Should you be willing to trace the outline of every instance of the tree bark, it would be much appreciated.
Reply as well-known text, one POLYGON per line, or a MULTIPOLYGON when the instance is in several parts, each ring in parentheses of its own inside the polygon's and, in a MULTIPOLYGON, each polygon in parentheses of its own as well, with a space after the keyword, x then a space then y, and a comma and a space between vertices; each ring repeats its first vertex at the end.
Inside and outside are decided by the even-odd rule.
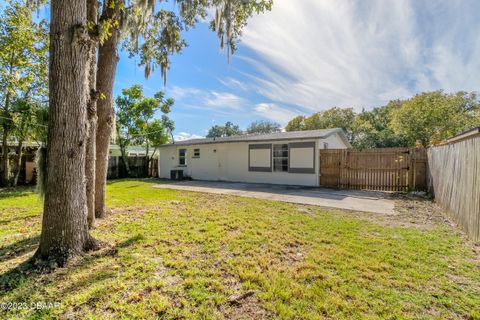
POLYGON ((88 233, 85 170, 87 130, 87 110, 89 42, 88 31, 86 27, 87 17, 86 2, 74 0, 51 0, 50 36, 49 99, 49 121, 47 142, 46 173, 46 183, 41 236, 36 258, 53 261, 63 266, 72 256, 79 255, 93 246, 95 242, 88 233))
MULTIPOLYGON (((9 119, 3 119, 4 125, 3 125, 2 148, 2 168, 1 185, 8 188, 10 181, 10 172, 8 155, 9 151, 8 144, 8 140, 9 128, 7 123, 4 123, 9 119)), ((10 105, 10 92, 7 92, 5 99, 4 114, 6 118, 10 117, 8 112, 10 105)))
POLYGON ((2 148, 2 170, 1 185, 6 188, 9 184, 9 171, 8 150, 8 128, 5 124, 3 127, 2 148))
POLYGON ((131 173, 128 158, 127 151, 127 147, 125 142, 121 137, 118 126, 116 129, 117 131, 118 142, 117 142, 120 148, 122 162, 125 169, 125 170, 127 177, 131 177, 131 173))
POLYGON ((21 138, 18 142, 17 153, 16 151, 17 156, 17 160, 15 168, 15 172, 13 182, 12 184, 14 187, 18 185, 18 182, 22 166, 23 148, 23 138, 21 138))
MULTIPOLYGON (((87 105, 88 131, 88 135, 86 149, 86 167, 85 169, 86 179, 87 215, 87 220, 89 228, 93 228, 95 223, 95 183, 96 151, 97 116, 97 102, 98 94, 96 88, 97 58, 97 43, 92 41, 91 44, 89 60, 89 93, 87 105)), ((97 26, 98 0, 87 0, 87 19, 91 25, 97 26)))
MULTIPOLYGON (((119 37, 119 30, 114 26, 111 31, 111 36, 99 47, 97 79, 97 89, 101 96, 97 103, 98 126, 96 144, 96 155, 95 204, 95 215, 98 219, 104 217, 106 213, 105 206, 105 200, 106 182, 108 170, 108 164, 110 140, 113 129, 114 118, 113 99, 113 89, 118 60, 117 48, 119 37)), ((121 1, 116 1, 110 0, 104 2, 103 14, 101 19, 119 19, 121 1)))

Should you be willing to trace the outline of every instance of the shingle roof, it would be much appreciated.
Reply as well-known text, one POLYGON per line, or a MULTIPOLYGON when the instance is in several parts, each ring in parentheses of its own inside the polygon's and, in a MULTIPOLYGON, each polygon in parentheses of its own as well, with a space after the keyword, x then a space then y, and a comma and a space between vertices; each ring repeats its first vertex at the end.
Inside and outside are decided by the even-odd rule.
POLYGON ((162 145, 159 147, 178 146, 183 146, 203 144, 228 143, 235 142, 257 142, 264 141, 287 140, 295 140, 316 139, 325 138, 335 133, 339 133, 348 146, 349 144, 344 132, 341 128, 334 128, 330 129, 326 129, 303 131, 282 132, 267 134, 255 134, 239 135, 227 137, 213 138, 209 138, 191 139, 162 145))

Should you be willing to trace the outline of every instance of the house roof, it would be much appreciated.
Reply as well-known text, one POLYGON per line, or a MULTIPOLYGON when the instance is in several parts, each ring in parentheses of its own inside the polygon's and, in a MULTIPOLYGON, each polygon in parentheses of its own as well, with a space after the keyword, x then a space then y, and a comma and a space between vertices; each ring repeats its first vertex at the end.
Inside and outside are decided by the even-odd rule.
POLYGON ((346 136, 344 131, 340 128, 334 128, 330 129, 326 129, 302 131, 282 132, 266 134, 250 134, 216 138, 205 138, 184 140, 158 146, 160 147, 179 146, 183 146, 205 144, 234 143, 232 142, 255 142, 270 141, 293 140, 319 139, 328 137, 334 134, 338 134, 348 147, 351 147, 346 136))

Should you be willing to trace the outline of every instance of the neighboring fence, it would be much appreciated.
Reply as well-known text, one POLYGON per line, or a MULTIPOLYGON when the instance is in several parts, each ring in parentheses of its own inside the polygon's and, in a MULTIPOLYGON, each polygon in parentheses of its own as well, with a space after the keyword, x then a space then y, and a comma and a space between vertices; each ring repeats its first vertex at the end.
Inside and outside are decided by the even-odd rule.
POLYGON ((348 149, 330 149, 320 150, 320 185, 327 187, 389 191, 425 190, 426 186, 427 158, 425 149, 407 148, 384 148, 380 149, 372 149, 359 151, 348 149))
POLYGON ((480 241, 480 133, 462 140, 439 146, 428 149, 429 173, 429 184, 431 191, 435 196, 436 202, 443 206, 454 221, 475 241, 480 241))
POLYGON ((147 162, 148 161, 146 157, 129 157, 128 159, 129 163, 130 175, 127 174, 126 169, 120 156, 110 156, 109 158, 107 179, 128 178, 126 177, 138 178, 153 177, 157 177, 158 167, 158 163, 156 159, 153 159, 150 163, 150 167, 148 167, 147 162))

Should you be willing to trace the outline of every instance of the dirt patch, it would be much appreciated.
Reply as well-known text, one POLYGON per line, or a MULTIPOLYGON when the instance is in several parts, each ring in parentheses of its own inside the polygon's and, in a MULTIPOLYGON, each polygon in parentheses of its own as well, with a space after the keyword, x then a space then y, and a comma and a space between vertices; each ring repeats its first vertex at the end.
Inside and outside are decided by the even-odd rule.
POLYGON ((232 305, 229 311, 225 316, 225 319, 233 320, 242 319, 273 319, 274 317, 272 313, 265 309, 261 307, 259 300, 253 295, 249 295, 251 296, 246 297, 237 303, 232 305))
POLYGON ((424 197, 406 194, 395 193, 391 196, 395 201, 395 215, 389 216, 395 224, 396 223, 404 225, 413 226, 424 229, 440 225, 449 225, 454 226, 443 209, 432 200, 424 197))

